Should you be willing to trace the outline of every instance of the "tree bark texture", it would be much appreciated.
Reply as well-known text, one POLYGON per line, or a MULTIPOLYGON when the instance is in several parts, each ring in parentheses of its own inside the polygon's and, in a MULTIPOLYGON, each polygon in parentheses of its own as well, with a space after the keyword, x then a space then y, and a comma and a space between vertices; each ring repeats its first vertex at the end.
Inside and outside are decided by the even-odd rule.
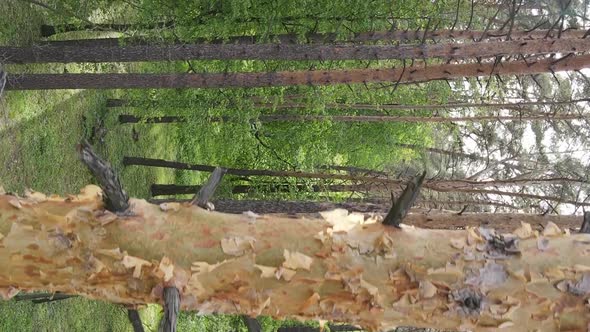
MULTIPOLYGON (((353 104, 341 103, 327 103, 324 107, 328 109, 376 110, 374 111, 387 110, 427 110, 432 111, 444 109, 471 108, 487 108, 504 109, 527 112, 532 111, 539 112, 528 106, 543 106, 566 105, 590 102, 590 98, 584 98, 565 101, 544 100, 540 101, 511 103, 453 103, 422 105, 396 104, 365 104, 357 103, 353 104)), ((124 107, 144 107, 148 106, 161 107, 190 108, 194 107, 194 101, 189 99, 169 101, 147 100, 131 99, 107 99, 106 106, 111 108, 124 107)), ((306 103, 287 102, 278 104, 272 103, 260 102, 258 96, 250 98, 254 101, 253 108, 266 109, 307 109, 311 106, 306 103)))
MULTIPOLYGON (((282 114, 260 115, 253 119, 263 123, 282 122, 297 122, 320 121, 345 122, 375 122, 379 123, 390 122, 415 123, 443 123, 466 122, 501 121, 543 121, 574 120, 589 119, 590 115, 580 114, 563 114, 545 113, 547 114, 537 115, 506 116, 494 115, 459 117, 429 116, 397 116, 375 115, 304 115, 282 114)), ((176 123, 191 122, 190 118, 179 116, 144 117, 127 114, 123 114, 119 116, 119 123, 176 123)), ((209 117, 196 119, 192 121, 200 121, 205 120, 210 122, 231 121, 231 117, 225 117, 209 117)))
MULTIPOLYGON (((254 44, 269 41, 285 44, 310 43, 340 43, 353 42, 357 43, 378 42, 399 42, 452 39, 457 40, 469 40, 476 41, 480 40, 523 39, 568 38, 582 38, 587 30, 577 29, 570 29, 559 32, 555 30, 536 29, 531 31, 518 30, 513 32, 491 30, 487 31, 475 30, 454 30, 442 29, 423 31, 407 30, 362 32, 356 33, 351 36, 344 36, 340 37, 334 33, 309 33, 301 36, 296 34, 280 34, 261 37, 257 36, 232 36, 222 39, 213 39, 197 38, 190 41, 190 43, 226 44, 254 44)), ((106 38, 46 41, 42 44, 56 46, 60 45, 79 46, 99 46, 104 47, 125 45, 149 44, 153 41, 135 38, 106 38)), ((55 34, 55 29, 50 26, 45 27, 46 34, 55 34)))
POLYGON ((116 31, 139 30, 146 30, 166 28, 170 28, 174 26, 175 22, 173 21, 167 21, 169 22, 143 23, 128 24, 124 23, 120 24, 114 23, 107 23, 103 24, 99 23, 79 25, 77 24, 47 25, 44 24, 40 26, 41 37, 49 37, 58 33, 87 30, 104 31, 116 31))
MULTIPOLYGON (((231 200, 219 199, 211 201, 216 207, 215 211, 227 213, 241 213, 247 211, 252 211, 265 214, 282 212, 288 214, 306 213, 304 212, 296 212, 304 209, 299 209, 300 206, 306 207, 308 212, 313 213, 341 208, 354 212, 373 213, 386 213, 390 207, 392 201, 369 199, 365 202, 333 203, 306 201, 284 201, 262 200, 231 200)), ((417 203, 436 206, 431 210, 435 210, 442 206, 494 206, 510 208, 518 211, 518 207, 507 203, 481 200, 451 200, 447 201, 443 200, 423 199, 419 198, 417 203)), ((182 203, 191 202, 191 199, 168 198, 152 198, 147 201, 154 204, 174 202, 182 203)), ((443 227, 433 227, 436 228, 445 228, 443 227)))
POLYGON ((34 193, 27 198, 0 195, 0 264, 0 286, 5 299, 13 296, 19 289, 59 291, 133 306, 145 303, 161 303, 164 287, 176 287, 180 292, 183 310, 197 310, 204 315, 211 312, 345 321, 374 331, 409 325, 442 329, 492 331, 503 328, 507 331, 579 331, 588 329, 590 317, 587 299, 590 294, 590 240, 587 234, 571 234, 550 222, 541 233, 531 229, 527 216, 512 215, 523 224, 512 233, 501 235, 485 228, 460 230, 427 230, 409 226, 389 227, 338 210, 323 214, 325 220, 285 219, 271 216, 229 215, 206 211, 195 206, 169 203, 158 206, 131 198, 130 215, 118 216, 105 211, 98 187, 88 186, 81 195, 64 198, 34 193))
POLYGON ((6 90, 72 89, 161 88, 213 88, 309 85, 319 85, 388 82, 396 84, 417 83, 436 80, 499 75, 522 75, 579 70, 590 67, 590 55, 567 56, 557 59, 508 61, 500 64, 485 63, 422 65, 400 68, 294 71, 272 72, 238 73, 163 74, 18 74, 8 75, 6 90))
MULTIPOLYGON (((567 182, 579 182, 581 180, 565 178, 541 178, 537 179, 513 179, 480 181, 460 179, 448 180, 440 179, 430 179, 425 181, 424 188, 440 192, 462 192, 476 194, 487 194, 555 201, 580 206, 590 206, 588 202, 580 202, 555 196, 547 196, 522 192, 504 191, 495 188, 505 186, 525 186, 535 184, 551 183, 556 184, 567 182)), ((251 176, 289 177, 302 178, 328 179, 349 180, 368 186, 373 185, 375 189, 382 185, 382 190, 391 191, 403 187, 406 182, 402 179, 394 179, 383 177, 327 173, 254 169, 227 168, 227 175, 251 176)), ((126 166, 135 165, 139 166, 160 167, 198 171, 211 172, 216 168, 214 166, 198 164, 194 164, 158 159, 125 156, 122 163, 126 166)))
MULTIPOLYGON (((341 184, 319 185, 296 185, 277 183, 267 183, 269 184, 253 185, 232 185, 232 194, 242 194, 259 191, 261 190, 267 192, 289 192, 293 191, 322 192, 340 192, 363 191, 368 191, 375 189, 371 185, 355 184, 341 184)), ((155 184, 150 185, 150 191, 152 196, 169 195, 194 194, 202 188, 202 186, 196 185, 155 184)))
POLYGON ((459 59, 481 57, 509 56, 533 54, 538 55, 555 53, 585 52, 590 50, 590 39, 576 38, 561 38, 557 39, 519 40, 464 43, 449 43, 414 45, 371 45, 339 44, 326 45, 318 44, 206 44, 146 45, 114 46, 64 46, 38 45, 30 47, 22 47, 0 46, 2 62, 10 64, 44 63, 119 62, 166 61, 201 60, 284 60, 288 61, 301 60, 377 60, 431 58, 459 59))
MULTIPOLYGON (((550 100, 544 101, 509 103, 451 103, 427 105, 381 104, 383 105, 369 104, 357 104, 329 103, 325 105, 325 109, 342 109, 365 110, 433 110, 463 108, 493 108, 514 110, 521 111, 529 111, 528 106, 542 106, 567 105, 576 103, 589 102, 590 99, 586 98, 582 99, 577 99, 566 101, 552 101, 550 100)), ((257 108, 284 109, 305 109, 311 106, 304 103, 285 103, 276 105, 272 103, 256 103, 253 105, 257 108)), ((126 102, 120 99, 113 99, 108 107, 113 107, 134 106, 132 101, 126 102)), ((136 106, 144 106, 148 104, 146 101, 145 103, 136 103, 136 106)))

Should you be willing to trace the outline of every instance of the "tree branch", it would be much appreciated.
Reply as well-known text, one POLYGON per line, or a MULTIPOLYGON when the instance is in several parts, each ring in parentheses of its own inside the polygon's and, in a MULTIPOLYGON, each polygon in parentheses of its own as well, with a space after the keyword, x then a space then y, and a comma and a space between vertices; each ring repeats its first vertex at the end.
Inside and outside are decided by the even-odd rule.
POLYGON ((129 198, 127 194, 122 188, 119 178, 109 163, 100 158, 93 150, 88 141, 84 141, 78 145, 78 149, 81 161, 85 164, 97 180, 104 194, 104 201, 107 209, 112 212, 123 213, 129 208, 129 198))

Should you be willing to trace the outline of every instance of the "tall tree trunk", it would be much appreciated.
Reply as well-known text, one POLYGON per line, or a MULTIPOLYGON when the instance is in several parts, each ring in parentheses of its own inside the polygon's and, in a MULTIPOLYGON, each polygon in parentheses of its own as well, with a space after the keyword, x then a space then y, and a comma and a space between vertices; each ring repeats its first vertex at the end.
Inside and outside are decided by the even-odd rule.
MULTIPOLYGON (((194 206, 169 204, 158 206, 132 199, 130 213, 118 216, 104 210, 96 188, 87 188, 81 196, 64 199, 36 194, 27 200, 5 195, 0 195, 0 231, 2 235, 0 285, 5 297, 13 296, 17 290, 39 290, 49 287, 56 291, 130 305, 161 302, 163 288, 173 286, 181 292, 181 309, 222 313, 322 319, 358 324, 370 330, 383 330, 402 325, 429 326, 444 329, 497 330, 501 326, 552 331, 585 330, 590 322, 587 305, 590 256, 586 254, 587 235, 563 233, 555 224, 548 224, 537 237, 526 223, 516 233, 500 236, 484 229, 452 230, 428 230, 410 227, 395 228, 378 223, 359 224, 344 214, 326 214, 327 220, 285 219, 269 216, 227 215, 203 210, 194 206)), ((540 216, 507 215, 514 222, 540 221, 540 216)), ((455 221, 462 216, 432 215, 440 221, 455 221)), ((498 216, 477 214, 465 219, 492 220, 498 216)), ((583 217, 572 217, 580 225, 583 217)))
MULTIPOLYGON (((466 122, 497 121, 542 121, 571 120, 588 119, 590 115, 578 114, 558 114, 549 113, 542 115, 502 116, 493 115, 487 116, 453 117, 431 116, 392 116, 370 115, 300 115, 282 114, 260 115, 255 119, 263 123, 278 122, 296 122, 319 121, 346 122, 395 122, 418 123, 443 123, 466 122)), ((127 114, 119 115, 119 122, 123 124, 128 123, 175 123, 190 122, 189 118, 178 116, 140 117, 127 114)), ((204 119, 209 122, 228 121, 232 121, 231 117, 211 117, 204 119)))
MULTIPOLYGON (((516 179, 481 181, 465 180, 425 180, 423 187, 430 190, 441 192, 462 192, 476 194, 487 194, 554 201, 582 206, 590 206, 590 203, 576 201, 554 196, 548 196, 518 192, 504 191, 496 189, 485 189, 490 187, 509 186, 525 186, 537 183, 561 183, 569 181, 579 182, 581 180, 561 178, 551 178, 549 179, 516 179)), ((320 173, 291 171, 227 168, 228 175, 308 178, 348 180, 365 185, 377 186, 382 185, 384 191, 396 191, 407 183, 401 179, 392 179, 385 177, 378 177, 343 174, 320 173)), ((214 166, 197 164, 192 164, 158 159, 124 156, 122 165, 129 166, 134 165, 141 166, 158 167, 198 171, 211 172, 216 168, 214 166)))
MULTIPOLYGON (((353 33, 347 36, 340 36, 335 33, 309 33, 301 35, 295 34, 280 34, 265 36, 231 36, 221 39, 215 39, 197 38, 183 42, 218 44, 254 44, 269 41, 286 44, 309 43, 335 43, 352 42, 356 43, 379 42, 401 42, 435 40, 439 41, 447 39, 476 41, 483 40, 517 39, 534 39, 557 38, 558 31, 538 29, 530 31, 519 30, 510 32, 493 30, 485 31, 479 30, 454 30, 443 29, 426 31, 406 30, 378 31, 353 33)), ((100 46, 104 47, 124 45, 151 44, 151 40, 135 37, 131 38, 99 38, 93 39, 59 40, 42 42, 42 45, 93 46, 100 46)), ((582 38, 587 30, 577 29, 569 29, 561 32, 560 38, 582 38)), ((56 33, 56 27, 45 25, 42 29, 42 37, 47 37, 56 33)), ((163 25, 153 25, 154 29, 163 25)))
MULTIPOLYGON (((287 192, 296 191, 319 192, 344 192, 365 191, 369 191, 374 187, 360 184, 336 185, 297 185, 287 184, 267 183, 269 184, 253 185, 236 185, 232 186, 232 194, 242 194, 259 191, 270 192, 287 192)), ((151 196, 170 195, 195 194, 202 187, 198 185, 186 185, 164 184, 152 184, 150 187, 151 196)))
POLYGON ((104 89, 127 88, 188 88, 253 87, 308 85, 319 85, 386 82, 395 84, 404 83, 416 83, 436 80, 499 75, 520 75, 579 70, 590 67, 590 55, 581 55, 577 56, 564 56, 559 59, 546 59, 535 61, 508 61, 501 64, 489 63, 422 65, 396 69, 382 68, 368 69, 300 71, 253 73, 214 73, 192 74, 20 74, 8 75, 6 90, 70 89, 104 89))
POLYGON ((473 153, 470 154, 464 153, 461 151, 453 151, 442 149, 430 147, 426 147, 414 144, 398 143, 392 143, 397 146, 414 150, 420 150, 447 156, 454 158, 458 158, 475 160, 479 160, 487 162, 487 158, 479 156, 473 153))
MULTIPOLYGON (((590 102, 590 98, 583 98, 581 99, 574 99, 567 101, 555 101, 551 100, 527 102, 505 103, 451 103, 424 105, 394 104, 373 104, 355 103, 351 104, 345 103, 328 103, 323 106, 327 109, 377 110, 432 110, 464 108, 494 108, 521 111, 533 111, 528 106, 545 106, 566 105, 586 102, 590 102)), ((106 106, 111 108, 126 107, 143 107, 148 106, 162 107, 189 108, 194 107, 193 100, 183 100, 183 99, 171 101, 128 99, 115 99, 111 98, 106 100, 106 106)), ((254 102, 253 107, 261 109, 307 109, 311 106, 307 103, 288 102, 279 104, 260 102, 259 98, 252 98, 254 102)))
MULTIPOLYGON (((542 106, 567 105, 576 103, 589 102, 590 98, 584 98, 567 101, 550 101, 552 100, 543 101, 508 103, 450 103, 426 105, 390 104, 383 104, 379 105, 354 103, 355 104, 337 103, 329 103, 325 104, 325 109, 342 109, 365 110, 433 110, 463 108, 497 108, 521 111, 531 111, 526 107, 533 106, 542 106)), ((282 109, 307 109, 311 105, 303 103, 288 103, 279 104, 267 103, 255 103, 254 107, 259 108, 282 109)), ((112 101, 113 107, 134 106, 134 102, 115 99, 112 101)), ((140 101, 135 105, 146 105, 140 101)))
POLYGON ((174 27, 175 23, 174 21, 166 21, 168 22, 144 23, 122 24, 101 24, 97 23, 91 24, 85 24, 79 25, 79 24, 43 25, 40 26, 41 37, 49 37, 55 34, 59 33, 88 30, 103 31, 117 31, 140 30, 146 30, 168 28, 174 27))
MULTIPOLYGON (((164 28, 173 28, 178 24, 175 20, 164 21, 151 23, 133 23, 111 24, 103 24, 97 23, 80 25, 76 24, 44 25, 41 26, 41 37, 49 37, 57 33, 89 30, 100 31, 137 31, 164 28)), ((420 17, 395 17, 387 15, 376 15, 348 17, 321 15, 302 15, 300 16, 284 16, 275 18, 284 22, 302 20, 311 20, 315 21, 319 20, 362 21, 369 19, 380 20, 414 20, 420 17)), ((267 22, 269 19, 268 17, 246 16, 239 17, 223 18, 225 20, 230 19, 231 23, 267 22)), ((196 18, 191 24, 204 24, 208 20, 215 19, 215 16, 208 15, 204 15, 196 18)))
MULTIPOLYGON (((403 180, 394 180, 383 178, 372 177, 343 174, 317 173, 310 172, 288 171, 250 169, 228 168, 223 167, 227 170, 226 175, 249 176, 261 176, 284 177, 310 178, 323 179, 333 179, 359 181, 369 182, 373 181, 377 183, 380 182, 386 183, 390 182, 394 184, 397 183, 402 184, 403 180)), ((129 157, 127 156, 123 158, 123 165, 128 166, 134 165, 141 166, 162 167, 166 168, 183 169, 196 171, 211 172, 216 168, 214 166, 197 164, 191 164, 179 162, 148 158, 136 157, 129 157)))
POLYGON ((375 60, 433 58, 458 59, 482 57, 508 56, 534 54, 539 55, 555 53, 586 52, 590 50, 590 39, 575 39, 562 38, 558 39, 520 40, 469 43, 449 43, 416 45, 400 45, 314 44, 203 44, 151 45, 109 46, 92 47, 76 46, 44 46, 20 47, 0 46, 0 53, 8 64, 46 63, 113 62, 164 61, 193 60, 358 60, 375 60))

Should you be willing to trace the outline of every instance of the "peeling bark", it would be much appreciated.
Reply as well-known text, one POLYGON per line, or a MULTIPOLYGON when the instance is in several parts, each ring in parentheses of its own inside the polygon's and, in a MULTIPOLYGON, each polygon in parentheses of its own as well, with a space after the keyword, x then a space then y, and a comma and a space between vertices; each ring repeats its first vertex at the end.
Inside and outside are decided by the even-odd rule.
POLYGON ((405 226, 395 228, 338 210, 322 214, 326 220, 285 219, 269 216, 219 214, 186 204, 151 205, 142 200, 130 199, 130 215, 115 216, 104 209, 100 189, 88 185, 80 195, 64 198, 33 193, 28 198, 0 195, 0 285, 3 297, 12 297, 19 289, 59 291, 133 306, 161 301, 164 287, 177 287, 182 298, 181 308, 207 314, 211 312, 344 321, 373 330, 382 330, 403 325, 488 331, 504 328, 508 331, 585 331, 590 325, 590 237, 586 234, 571 234, 550 222, 541 233, 524 224, 511 234, 499 235, 488 229, 446 230, 428 230, 405 226))

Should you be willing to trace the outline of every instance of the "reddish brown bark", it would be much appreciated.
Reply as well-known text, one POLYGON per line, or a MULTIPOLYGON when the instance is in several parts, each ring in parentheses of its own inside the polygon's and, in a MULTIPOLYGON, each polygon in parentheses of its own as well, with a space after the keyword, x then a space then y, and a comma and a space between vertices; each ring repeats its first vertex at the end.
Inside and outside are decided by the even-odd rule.
POLYGON ((253 87, 302 85, 325 85, 347 83, 374 83, 379 82, 402 83, 416 83, 434 80, 500 75, 520 75, 579 70, 590 67, 590 55, 581 55, 577 56, 565 56, 559 59, 546 59, 535 61, 510 61, 499 64, 487 63, 420 65, 404 68, 301 71, 265 73, 165 74, 27 74, 9 75, 6 90, 69 89, 103 89, 126 88, 188 88, 253 87))
POLYGON ((540 55, 554 53, 584 52, 590 50, 590 39, 551 39, 498 41, 471 43, 449 43, 418 45, 376 45, 334 44, 330 45, 314 44, 199 44, 108 46, 93 47, 89 46, 43 46, 21 47, 0 46, 0 53, 4 58, 4 63, 25 64, 30 63, 127 62, 154 61, 202 60, 375 60, 429 58, 455 58, 459 59, 481 57, 524 55, 531 54, 540 55))
MULTIPOLYGON (((477 194, 489 194, 554 201, 582 206, 590 206, 590 203, 581 202, 554 196, 548 196, 518 192, 505 191, 485 188, 505 186, 523 186, 539 183, 561 183, 569 181, 579 182, 581 180, 561 178, 553 178, 551 179, 517 179, 482 181, 462 180, 426 180, 423 187, 434 191, 445 192, 461 192, 477 194)), ((385 177, 377 177, 342 174, 321 173, 290 171, 250 169, 227 168, 227 175, 252 176, 289 177, 348 180, 377 188, 382 184, 384 191, 393 191, 406 185, 406 181, 401 179, 392 179, 385 177)), ((166 160, 136 157, 124 157, 123 162, 125 166, 135 165, 140 166, 160 167, 210 172, 214 170, 213 166, 197 164, 191 164, 166 160)))
MULTIPOLYGON (((564 101, 545 100, 541 101, 509 103, 479 103, 475 102, 471 103, 450 103, 423 105, 395 104, 373 104, 355 103, 351 104, 347 103, 328 103, 323 106, 327 109, 342 109, 365 110, 407 110, 411 111, 416 110, 427 110, 431 111, 443 109, 468 108, 493 108, 513 110, 517 111, 538 112, 526 107, 533 106, 544 106, 565 105, 590 102, 590 98, 583 98, 564 101)), ((130 99, 119 99, 109 98, 106 102, 106 106, 111 108, 124 107, 143 107, 147 106, 185 108, 194 107, 193 101, 189 99, 184 99, 169 101, 130 99)), ((254 102, 253 107, 263 109, 308 109, 311 104, 299 102, 289 102, 281 103, 263 102, 259 96, 252 96, 250 99, 254 102)), ((306 97, 299 95, 286 95, 280 97, 283 99, 294 99, 306 97)))

